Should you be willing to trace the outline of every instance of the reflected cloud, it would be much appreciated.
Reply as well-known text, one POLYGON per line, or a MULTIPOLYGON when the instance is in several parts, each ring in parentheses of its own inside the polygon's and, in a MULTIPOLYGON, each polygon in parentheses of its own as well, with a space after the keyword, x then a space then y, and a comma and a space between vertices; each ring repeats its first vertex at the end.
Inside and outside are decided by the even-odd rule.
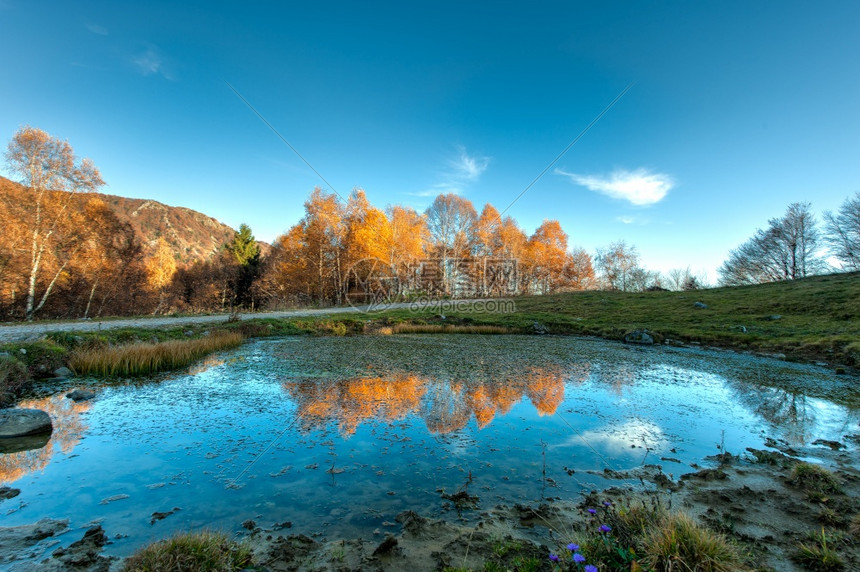
POLYGON ((632 444, 641 445, 654 449, 664 445, 668 442, 661 428, 653 422, 641 419, 634 419, 619 425, 608 425, 602 428, 583 432, 580 437, 571 438, 571 442, 578 444, 583 440, 593 446, 617 455, 629 452, 632 444))
POLYGON ((57 452, 68 454, 76 447, 87 427, 81 415, 91 408, 91 402, 75 402, 65 397, 65 392, 41 399, 22 401, 18 407, 25 408, 40 409, 50 414, 53 424, 53 431, 47 444, 41 448, 0 455, 0 484, 9 484, 31 473, 43 470, 57 452))

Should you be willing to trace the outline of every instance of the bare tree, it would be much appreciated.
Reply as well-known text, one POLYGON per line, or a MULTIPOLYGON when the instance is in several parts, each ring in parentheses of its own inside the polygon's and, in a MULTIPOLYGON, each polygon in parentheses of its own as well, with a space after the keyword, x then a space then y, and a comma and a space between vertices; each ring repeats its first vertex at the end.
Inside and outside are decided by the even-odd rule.
POLYGON ((597 249, 596 262, 606 288, 613 290, 629 291, 640 289, 643 281, 643 271, 639 266, 639 256, 635 246, 627 244, 623 241, 617 241, 605 248, 597 249))
POLYGON ((728 286, 798 279, 821 272, 826 266, 818 251, 818 233, 814 216, 809 203, 791 203, 783 217, 770 220, 767 230, 759 229, 753 237, 732 251, 719 270, 721 284, 728 286))
POLYGON ((426 210, 425 215, 433 249, 441 260, 443 280, 443 288, 446 294, 451 292, 452 283, 456 277, 453 269, 449 267, 449 260, 462 258, 470 254, 477 241, 476 236, 476 223, 478 216, 473 204, 468 200, 452 194, 440 194, 426 210))
POLYGON ((39 129, 26 126, 16 132, 9 144, 6 156, 7 165, 10 171, 20 176, 20 182, 29 189, 32 201, 28 226, 29 273, 25 315, 28 322, 44 305, 56 283, 82 244, 84 236, 73 224, 67 224, 72 210, 70 206, 77 192, 96 192, 104 183, 98 170, 89 159, 84 159, 79 163, 69 143, 54 137, 39 129), (44 272, 46 257, 51 257, 54 262, 50 267, 50 272, 44 272), (37 291, 41 281, 43 294, 36 303, 37 291))
POLYGON ((825 241, 829 244, 832 255, 842 263, 843 270, 860 270, 860 190, 854 196, 846 199, 841 205, 837 214, 828 211, 824 213, 825 229, 825 241))

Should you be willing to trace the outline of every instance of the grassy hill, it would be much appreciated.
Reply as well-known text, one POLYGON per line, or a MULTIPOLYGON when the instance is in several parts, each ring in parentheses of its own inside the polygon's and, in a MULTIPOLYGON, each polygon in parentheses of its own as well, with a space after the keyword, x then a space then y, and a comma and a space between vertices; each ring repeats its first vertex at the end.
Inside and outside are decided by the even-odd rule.
MULTIPOLYGON (((687 292, 654 292, 632 293, 592 291, 512 298, 517 310, 512 313, 480 313, 445 311, 447 322, 503 326, 528 332, 536 321, 548 328, 550 333, 592 335, 621 340, 627 332, 646 328, 659 341, 673 341, 785 354, 788 359, 821 360, 840 364, 860 365, 860 272, 811 277, 800 280, 751 286, 719 288, 687 292), (697 307, 696 301, 705 304, 706 308, 697 307)), ((390 320, 439 322, 438 309, 419 312, 397 311, 380 314, 390 320)))

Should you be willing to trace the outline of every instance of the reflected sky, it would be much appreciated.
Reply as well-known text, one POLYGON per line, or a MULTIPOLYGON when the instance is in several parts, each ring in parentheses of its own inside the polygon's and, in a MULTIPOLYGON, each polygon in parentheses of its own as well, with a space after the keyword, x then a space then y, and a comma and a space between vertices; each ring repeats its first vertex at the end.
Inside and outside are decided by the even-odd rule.
POLYGON ((237 530, 247 518, 266 526, 290 520, 296 533, 373 538, 373 531, 393 531, 395 514, 409 508, 431 516, 456 514, 440 494, 467 485, 485 508, 499 503, 536 502, 545 497, 575 498, 581 491, 618 484, 601 476, 604 468, 623 470, 655 462, 677 477, 723 445, 732 453, 763 446, 766 437, 781 438, 799 447, 819 438, 837 440, 859 432, 855 379, 832 375, 824 369, 725 353, 666 348, 639 348, 587 339, 523 336, 404 336, 259 340, 212 357, 184 373, 131 384, 98 382, 96 400, 77 405, 59 394, 21 405, 49 410, 55 422, 54 436, 43 449, 0 456, 0 478, 23 491, 0 505, 6 526, 33 522, 44 517, 69 518, 74 528, 100 519, 109 536, 118 535, 108 552, 121 555, 178 530, 203 527, 237 530), (151 514, 182 509, 151 525, 151 514), (840 394, 841 405, 825 398, 840 394))

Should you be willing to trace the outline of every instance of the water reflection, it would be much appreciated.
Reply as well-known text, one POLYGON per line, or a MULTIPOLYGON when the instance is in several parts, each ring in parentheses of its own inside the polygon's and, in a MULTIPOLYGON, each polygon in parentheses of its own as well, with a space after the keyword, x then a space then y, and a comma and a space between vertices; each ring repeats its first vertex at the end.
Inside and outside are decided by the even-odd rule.
POLYGON ((18 407, 38 409, 49 412, 53 423, 53 431, 48 442, 43 447, 12 453, 0 454, 0 484, 8 484, 36 471, 42 471, 58 451, 67 454, 74 449, 87 427, 81 415, 91 408, 91 402, 75 402, 61 394, 45 398, 22 401, 18 407))
MULTIPOLYGON (((485 427, 499 414, 504 415, 524 397, 528 398, 540 416, 554 414, 564 399, 566 371, 557 365, 540 368, 528 367, 519 377, 477 381, 466 378, 443 379, 412 373, 396 373, 380 377, 357 377, 343 380, 309 379, 282 382, 282 387, 297 405, 297 417, 304 431, 324 428, 330 423, 336 423, 341 436, 351 436, 362 422, 376 420, 390 423, 413 413, 417 414, 431 433, 444 434, 463 429, 473 417, 479 429, 485 427)), ((588 368, 580 368, 580 375, 587 375, 588 368)))

